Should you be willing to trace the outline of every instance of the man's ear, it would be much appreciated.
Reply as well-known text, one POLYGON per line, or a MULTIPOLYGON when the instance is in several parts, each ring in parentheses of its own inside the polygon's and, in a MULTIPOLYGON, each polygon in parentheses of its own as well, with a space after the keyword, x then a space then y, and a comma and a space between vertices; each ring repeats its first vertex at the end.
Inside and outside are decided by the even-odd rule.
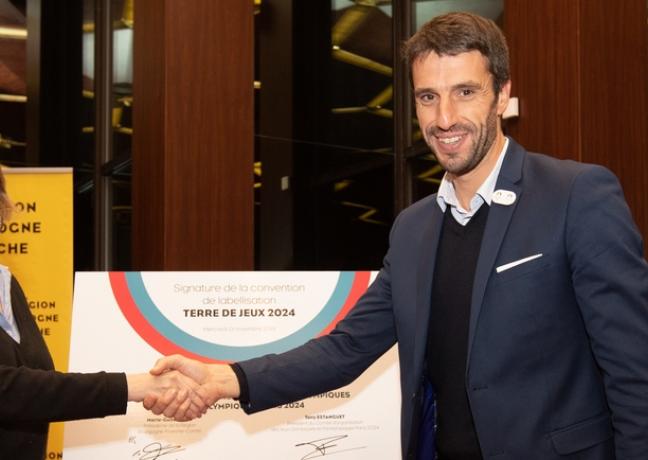
POLYGON ((510 97, 511 84, 511 80, 507 80, 502 86, 498 95, 497 110, 497 115, 500 116, 504 113, 508 105, 510 97))

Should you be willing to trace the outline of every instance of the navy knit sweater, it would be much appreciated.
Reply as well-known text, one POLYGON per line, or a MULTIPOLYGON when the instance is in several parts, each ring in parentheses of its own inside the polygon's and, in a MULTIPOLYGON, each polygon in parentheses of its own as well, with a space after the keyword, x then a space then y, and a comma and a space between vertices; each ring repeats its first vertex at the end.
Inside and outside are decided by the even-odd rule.
POLYGON ((465 380, 471 297, 475 271, 487 218, 489 206, 484 203, 465 227, 461 225, 453 218, 449 206, 445 212, 442 232, 437 254, 432 292, 430 322, 428 336, 427 361, 428 374, 435 391, 437 406, 437 426, 436 445, 440 460, 478 460, 482 458, 466 391, 465 380))

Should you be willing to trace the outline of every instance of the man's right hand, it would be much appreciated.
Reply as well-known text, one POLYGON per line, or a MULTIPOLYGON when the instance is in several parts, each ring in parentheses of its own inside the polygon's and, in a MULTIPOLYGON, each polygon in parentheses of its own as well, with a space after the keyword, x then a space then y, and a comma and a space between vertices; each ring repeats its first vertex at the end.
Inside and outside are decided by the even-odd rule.
MULTIPOLYGON (((239 382, 232 368, 226 364, 207 364, 176 354, 159 359, 149 373, 155 375, 160 375, 166 372, 175 370, 189 377, 200 385, 196 391, 206 404, 211 405, 222 398, 237 398, 240 394, 239 382)), ((163 400, 153 395, 148 395, 143 402, 144 407, 156 414, 164 413, 167 406, 163 400)))

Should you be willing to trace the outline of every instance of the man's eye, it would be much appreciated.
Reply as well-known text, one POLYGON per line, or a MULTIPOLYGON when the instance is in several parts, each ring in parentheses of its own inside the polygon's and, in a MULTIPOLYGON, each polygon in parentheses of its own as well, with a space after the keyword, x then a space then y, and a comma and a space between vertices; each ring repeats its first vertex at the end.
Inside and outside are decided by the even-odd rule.
POLYGON ((434 101, 434 95, 430 94, 422 94, 420 95, 419 95, 418 99, 420 103, 425 105, 429 104, 434 101))
POLYGON ((466 97, 466 96, 470 96, 474 94, 474 90, 470 89, 463 89, 461 90, 460 91, 460 95, 466 97))

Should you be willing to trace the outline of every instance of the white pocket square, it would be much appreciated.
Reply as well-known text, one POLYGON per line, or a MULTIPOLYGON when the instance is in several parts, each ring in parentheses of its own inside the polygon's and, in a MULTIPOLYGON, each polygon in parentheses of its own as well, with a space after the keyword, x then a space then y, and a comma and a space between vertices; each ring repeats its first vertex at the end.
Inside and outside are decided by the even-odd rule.
POLYGON ((496 267, 496 272, 499 273, 503 272, 517 266, 536 259, 543 256, 542 252, 534 255, 523 258, 500 266, 496 267))

